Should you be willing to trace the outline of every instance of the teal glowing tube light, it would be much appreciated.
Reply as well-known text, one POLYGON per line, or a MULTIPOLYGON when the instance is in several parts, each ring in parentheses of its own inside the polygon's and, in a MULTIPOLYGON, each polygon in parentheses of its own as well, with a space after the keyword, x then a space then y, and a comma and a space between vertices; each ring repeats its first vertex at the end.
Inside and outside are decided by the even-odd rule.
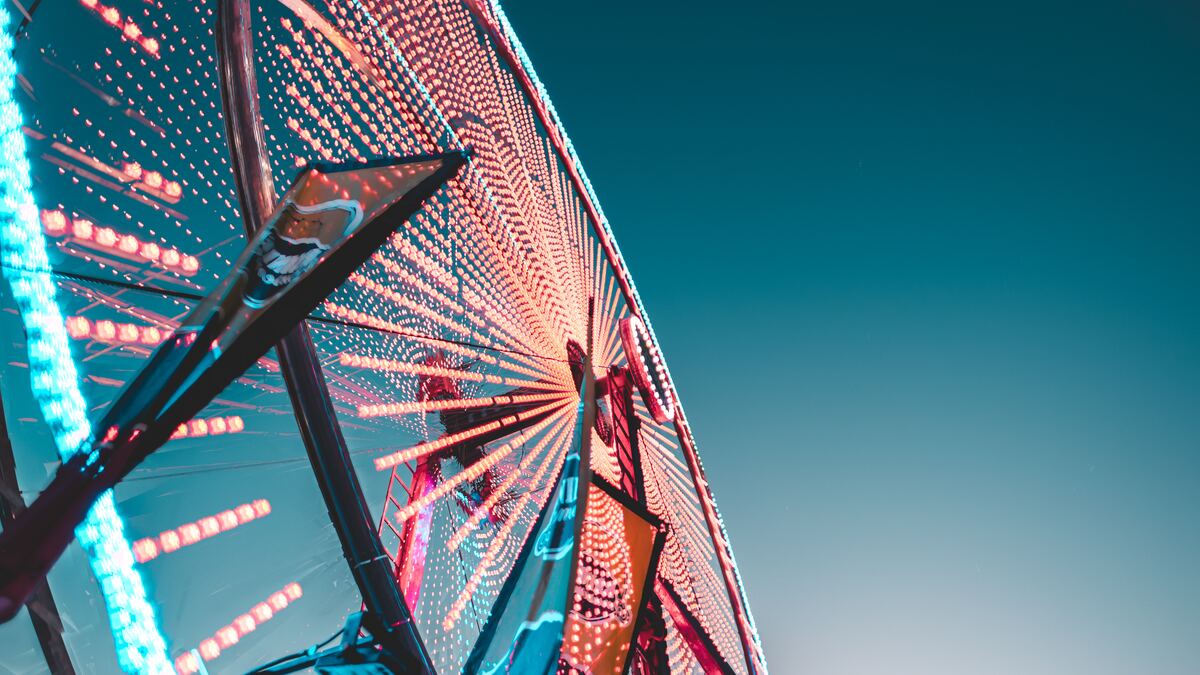
MULTIPOLYGON (((38 212, 31 190, 31 178, 22 126, 22 116, 14 98, 17 70, 13 55, 14 42, 9 29, 11 18, 6 7, 0 6, 0 260, 4 278, 9 283, 27 334, 28 360, 33 393, 53 436, 60 456, 64 459, 74 454, 91 433, 86 410, 49 267, 46 244, 38 222, 38 212)), ((85 551, 105 602, 119 665, 127 673, 173 673, 166 645, 124 529, 111 490, 100 497, 75 535, 85 551)))

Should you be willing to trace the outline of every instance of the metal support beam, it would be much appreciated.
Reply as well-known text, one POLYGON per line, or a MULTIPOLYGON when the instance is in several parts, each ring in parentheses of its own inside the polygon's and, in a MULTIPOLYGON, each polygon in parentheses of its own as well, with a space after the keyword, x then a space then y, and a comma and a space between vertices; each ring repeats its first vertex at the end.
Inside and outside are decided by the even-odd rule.
MULTIPOLYGON (((31 596, 26 606, 47 665, 53 675, 74 675, 75 671, 62 636, 63 627, 60 615, 47 581, 42 579, 31 596)), ((2 396, 0 393, 0 526, 7 529, 13 521, 26 507, 17 479, 14 453, 7 427, 2 396)))
POLYGON ((654 592, 661 605, 664 614, 669 617, 681 637, 690 649, 698 664, 706 675, 733 675, 733 669, 724 659, 710 637, 669 583, 661 577, 655 578, 654 592))
POLYGON ((645 505, 645 493, 639 435, 640 423, 633 407, 633 385, 627 369, 623 367, 610 368, 606 381, 609 404, 613 426, 613 442, 621 472, 621 489, 640 504, 645 505))

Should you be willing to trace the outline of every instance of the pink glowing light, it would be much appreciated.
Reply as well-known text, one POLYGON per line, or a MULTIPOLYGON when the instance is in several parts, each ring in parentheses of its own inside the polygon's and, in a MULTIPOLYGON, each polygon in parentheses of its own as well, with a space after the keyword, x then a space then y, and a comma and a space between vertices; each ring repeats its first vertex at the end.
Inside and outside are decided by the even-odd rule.
POLYGON ((132 546, 135 558, 140 564, 154 559, 162 554, 171 553, 270 514, 271 508, 269 501, 265 499, 259 499, 212 516, 208 516, 161 533, 155 537, 144 538, 134 542, 132 546))
POLYGON ((143 241, 133 234, 119 233, 109 227, 97 227, 91 220, 80 218, 72 219, 60 210, 42 210, 41 217, 44 232, 55 237, 65 237, 72 242, 116 256, 133 262, 159 264, 173 272, 186 276, 192 276, 200 270, 199 259, 175 249, 163 247, 153 242, 143 241))

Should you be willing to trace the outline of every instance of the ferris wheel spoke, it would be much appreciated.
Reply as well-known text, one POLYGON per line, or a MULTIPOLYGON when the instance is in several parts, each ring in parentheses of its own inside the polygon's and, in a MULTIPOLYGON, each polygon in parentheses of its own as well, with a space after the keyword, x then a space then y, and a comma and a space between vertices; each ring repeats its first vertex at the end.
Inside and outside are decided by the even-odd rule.
MULTIPOLYGON (((485 575, 491 574, 496 564, 499 551, 508 543, 508 539, 518 522, 516 516, 510 516, 492 539, 482 557, 480 565, 474 569, 446 613, 442 621, 442 627, 446 630, 452 629, 460 617, 462 612, 476 592, 485 575)), ((550 497, 550 490, 526 493, 519 498, 516 506, 513 510, 514 514, 522 512, 532 504, 539 510, 550 497)))
POLYGON ((495 267, 495 274, 490 277, 484 276, 487 282, 475 284, 477 293, 482 288, 487 289, 483 295, 491 301, 499 294, 499 290, 507 287, 511 295, 518 297, 525 306, 533 309, 539 318, 538 322, 543 329, 533 333, 531 341, 544 350, 555 347, 548 338, 556 332, 551 329, 555 324, 546 304, 536 291, 536 286, 512 268, 512 260, 493 245, 485 249, 492 259, 499 263, 495 267))
POLYGON ((338 356, 338 363, 342 366, 419 376, 445 378, 456 381, 506 385, 519 388, 567 392, 571 390, 558 383, 539 380, 520 379, 505 376, 439 366, 352 354, 344 352, 338 356))
POLYGON ((385 416, 397 416, 454 410, 464 410, 550 401, 561 401, 571 396, 571 392, 557 392, 546 394, 510 394, 477 398, 421 401, 402 403, 391 403, 372 405, 360 405, 357 410, 358 416, 362 418, 369 418, 385 416))
MULTIPOLYGON (((537 341, 531 337, 530 333, 507 316, 508 312, 498 309, 495 303, 481 301, 476 293, 466 293, 464 297, 464 304, 454 303, 447 307, 456 311, 475 326, 475 329, 498 335, 505 343, 523 348, 528 351, 539 351, 534 345, 537 341)), ((545 344, 539 346, 544 349, 545 344)))
POLYGON ((535 342, 529 335, 539 334, 544 335, 550 333, 549 327, 545 325, 540 314, 532 311, 530 302, 521 294, 517 294, 516 307, 506 298, 497 297, 493 290, 488 290, 475 278, 466 279, 463 286, 463 301, 476 311, 486 313, 490 316, 500 317, 501 321, 519 325, 523 324, 529 327, 522 332, 527 341, 535 342))
POLYGON ((574 406, 563 405, 548 417, 522 432, 499 447, 490 451, 482 458, 451 478, 446 479, 430 492, 411 502, 397 512, 394 517, 399 522, 404 522, 419 512, 426 506, 449 494, 462 484, 476 479, 488 472, 498 463, 508 457, 514 449, 542 431, 553 422, 574 411, 574 406))
POLYGON ((232 647, 244 637, 256 629, 303 596, 303 590, 298 582, 291 582, 236 618, 229 624, 217 630, 212 636, 201 641, 197 650, 186 652, 175 660, 175 668, 180 675, 188 675, 200 671, 200 660, 211 661, 219 657, 224 649, 232 647))
POLYGON ((414 333, 409 326, 375 316, 332 301, 326 301, 323 305, 324 310, 338 319, 361 324, 365 327, 387 333, 400 340, 417 342, 502 369, 536 378, 548 378, 557 381, 570 382, 569 378, 563 379, 563 371, 559 362, 497 348, 471 344, 455 340, 414 333), (521 363, 514 362, 520 357, 521 363))
POLYGON ((425 320, 429 321, 453 333, 465 336, 474 341, 490 343, 494 346, 506 346, 496 344, 488 337, 470 328, 459 323, 439 312, 416 301, 411 297, 373 280, 361 273, 350 274, 349 280, 366 290, 425 320))
POLYGON ((382 252, 372 255, 371 262, 378 265, 391 277, 391 281, 400 282, 412 289, 419 292, 419 295, 434 301, 454 313, 461 314, 466 313, 466 308, 440 290, 427 278, 414 273, 404 267, 382 252))
POLYGON ((449 550, 455 551, 470 534, 492 511, 501 498, 519 481, 524 482, 529 490, 538 484, 550 467, 556 465, 568 448, 562 442, 564 437, 569 438, 573 430, 573 418, 561 417, 552 428, 495 489, 491 495, 471 513, 467 520, 449 538, 446 545, 449 550), (530 468, 546 448, 550 449, 533 472, 529 473, 530 468))
POLYGON ((466 430, 445 436, 435 440, 416 445, 408 449, 374 459, 375 469, 382 470, 409 462, 446 448, 488 435, 509 433, 520 425, 525 424, 564 406, 562 402, 556 401, 551 403, 484 423, 466 430))

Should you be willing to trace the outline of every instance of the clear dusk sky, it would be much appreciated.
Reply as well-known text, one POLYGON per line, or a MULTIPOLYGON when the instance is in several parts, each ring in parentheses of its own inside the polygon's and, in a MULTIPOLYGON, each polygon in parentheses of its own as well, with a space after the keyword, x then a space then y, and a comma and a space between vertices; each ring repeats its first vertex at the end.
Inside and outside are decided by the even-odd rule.
POLYGON ((560 2, 509 0, 505 4, 595 184, 666 350, 730 532, 773 673, 814 675, 1194 675, 1200 669, 1200 8, 1188 2, 742 2, 560 2))

